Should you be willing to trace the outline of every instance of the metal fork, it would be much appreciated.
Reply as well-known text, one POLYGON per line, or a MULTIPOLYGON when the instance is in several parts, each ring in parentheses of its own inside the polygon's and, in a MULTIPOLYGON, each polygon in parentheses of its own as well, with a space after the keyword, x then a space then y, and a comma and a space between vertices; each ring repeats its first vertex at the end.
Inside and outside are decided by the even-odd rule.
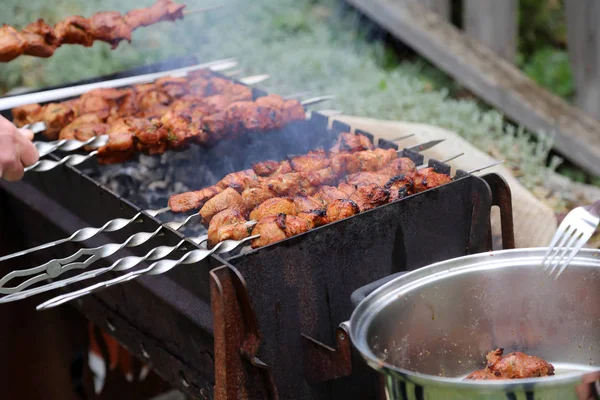
POLYGON ((579 251, 591 237, 600 223, 600 200, 591 205, 578 207, 569 212, 558 228, 554 236, 541 264, 542 268, 551 276, 557 271, 555 278, 556 280, 567 267, 579 251))

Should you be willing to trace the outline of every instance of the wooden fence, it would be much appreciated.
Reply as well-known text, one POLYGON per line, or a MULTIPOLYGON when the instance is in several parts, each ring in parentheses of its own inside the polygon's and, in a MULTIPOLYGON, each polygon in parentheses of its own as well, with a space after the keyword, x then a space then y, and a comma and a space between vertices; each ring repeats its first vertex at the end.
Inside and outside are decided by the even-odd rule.
MULTIPOLYGON (((565 0, 567 31, 568 51, 576 95, 575 101, 578 106, 593 117, 600 120, 600 0, 565 0)), ((519 0, 463 0, 463 24, 464 32, 470 37, 477 40, 499 55, 509 61, 514 62, 517 51, 518 25, 518 12, 519 0)), ((449 22, 451 14, 451 0, 423 0, 422 4, 437 14, 442 19, 449 22)))
POLYGON ((392 35, 408 45, 434 65, 448 74, 483 100, 501 112, 510 120, 534 132, 546 132, 554 135, 554 147, 565 157, 590 172, 600 176, 600 106, 599 51, 598 27, 600 0, 566 0, 569 30, 570 52, 573 62, 578 101, 582 108, 573 106, 557 96, 542 88, 529 78, 509 60, 514 60, 517 34, 517 0, 463 0, 465 30, 460 30, 449 22, 450 10, 450 0, 346 0, 392 35))

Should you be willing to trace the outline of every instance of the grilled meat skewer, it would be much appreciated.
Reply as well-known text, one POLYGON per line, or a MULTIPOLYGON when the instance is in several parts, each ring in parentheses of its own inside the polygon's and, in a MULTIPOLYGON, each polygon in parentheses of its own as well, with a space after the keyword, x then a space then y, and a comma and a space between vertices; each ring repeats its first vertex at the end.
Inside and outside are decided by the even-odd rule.
POLYGON ((84 94, 79 98, 59 103, 50 103, 46 105, 33 104, 12 108, 13 122, 18 126, 22 126, 42 121, 46 126, 45 136, 52 140, 59 139, 61 130, 68 125, 78 117, 87 114, 96 114, 105 122, 111 122, 121 117, 135 116, 142 117, 160 117, 167 111, 170 104, 182 108, 195 102, 203 104, 207 107, 214 107, 210 110, 222 110, 223 99, 214 95, 225 95, 228 102, 246 100, 252 99, 252 89, 244 85, 237 84, 229 80, 211 75, 210 71, 201 70, 190 73, 188 78, 163 77, 150 84, 141 84, 135 85, 131 88, 115 89, 96 89, 84 94))
MULTIPOLYGON (((289 161, 278 162, 270 161, 254 164, 253 169, 231 173, 224 178, 214 186, 196 191, 183 193, 171 196, 169 200, 169 206, 173 212, 179 213, 201 208, 210 199, 228 187, 233 187, 240 193, 247 189, 257 188, 260 185, 259 178, 274 178, 295 172, 292 164, 302 172, 307 172, 317 170, 324 164, 319 161, 311 167, 310 164, 316 157, 321 158, 324 152, 321 150, 316 150, 305 156, 294 157, 289 161)), ((365 151, 374 151, 372 143, 364 135, 357 135, 350 133, 341 133, 338 137, 337 143, 331 148, 336 149, 340 148, 340 143, 354 143, 356 146, 351 148, 352 151, 362 149, 365 151), (360 148, 357 144, 361 139, 356 139, 353 137, 361 137, 367 140, 362 142, 364 147, 360 148)), ((395 151, 390 151, 389 157, 397 156, 395 151)), ((276 186, 281 188, 283 181, 276 186)))
POLYGON ((221 199, 221 210, 210 219, 208 239, 211 246, 222 240, 233 238, 239 239, 252 235, 261 235, 251 243, 253 248, 261 247, 307 231, 316 227, 343 219, 415 193, 414 180, 425 179, 431 181, 433 186, 451 182, 451 177, 428 168, 404 175, 398 175, 389 179, 385 185, 381 186, 372 183, 364 182, 354 185, 342 182, 337 188, 324 186, 315 196, 309 197, 299 196, 291 197, 272 197, 253 209, 249 214, 250 221, 258 221, 253 230, 244 230, 242 225, 248 222, 245 217, 248 213, 244 203, 234 196, 238 194, 232 189, 227 189, 233 197, 221 199), (234 198, 227 208, 227 200, 234 198))
POLYGON ((171 0, 158 0, 152 7, 133 10, 124 15, 114 11, 94 13, 89 19, 79 16, 71 16, 61 21, 52 27, 41 19, 28 25, 20 32, 8 25, 0 26, 0 62, 8 62, 24 54, 27 55, 45 58, 52 56, 57 48, 64 44, 77 44, 89 47, 93 45, 94 41, 103 41, 109 43, 114 50, 123 39, 131 43, 133 30, 163 21, 175 21, 183 18, 185 5, 176 4, 171 0))

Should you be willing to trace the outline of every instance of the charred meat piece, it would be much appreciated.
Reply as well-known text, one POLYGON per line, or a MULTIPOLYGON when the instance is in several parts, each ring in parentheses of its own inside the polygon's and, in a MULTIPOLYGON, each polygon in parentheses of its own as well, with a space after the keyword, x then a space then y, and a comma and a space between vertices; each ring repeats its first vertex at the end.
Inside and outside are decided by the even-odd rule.
POLYGON ((191 113, 187 110, 181 111, 168 110, 160 119, 162 125, 161 136, 166 138, 169 148, 176 149, 184 148, 189 144, 193 142, 199 142, 203 140, 203 135, 204 133, 201 127, 202 121, 194 120, 191 113))
POLYGON ((271 191, 263 188, 248 188, 241 193, 246 209, 250 210, 254 209, 267 200, 276 196, 271 191))
POLYGON ((126 40, 131 43, 132 35, 132 27, 128 25, 124 18, 119 12, 113 11, 109 11, 107 12, 99 12, 92 15, 88 20, 90 25, 90 29, 89 31, 94 39, 103 41, 110 44, 114 50, 122 40, 126 40))
POLYGON ((328 223, 334 222, 354 215, 360 212, 358 205, 353 201, 349 199, 336 199, 329 203, 327 207, 326 214, 326 218, 328 223))
POLYGON ((290 158, 290 164, 294 171, 301 172, 314 171, 329 167, 331 161, 327 156, 326 151, 322 149, 319 149, 308 152, 306 155, 297 156, 290 158))
POLYGON ((359 186, 354 193, 350 196, 350 200, 354 201, 359 208, 361 212, 369 210, 381 205, 385 204, 389 201, 390 193, 389 191, 375 184, 368 185, 359 186))
POLYGON ((324 201, 318 198, 314 197, 297 196, 293 198, 294 204, 299 212, 309 212, 314 211, 325 210, 326 206, 324 201))
POLYGON ((57 47, 61 44, 57 37, 53 28, 45 23, 43 19, 37 19, 39 20, 26 26, 21 33, 27 44, 23 54, 44 58, 52 56, 57 47))
POLYGON ((443 185, 452 181, 452 178, 448 175, 435 172, 433 168, 425 168, 413 174, 415 192, 417 193, 433 188, 443 185))
POLYGON ((404 175, 398 175, 393 177, 385 184, 384 188, 390 191, 390 201, 394 201, 405 197, 414 194, 414 180, 410 176, 404 175))
POLYGON ((239 210, 235 209, 227 209, 218 213, 211 219, 208 230, 208 243, 211 248, 221 241, 229 239, 236 240, 240 240, 249 236, 252 228, 239 210))
POLYGON ((25 39, 17 30, 12 27, 4 24, 0 29, 0 62, 8 62, 18 57, 23 54, 28 45, 27 41, 25 39))
POLYGON ((298 211, 296 206, 292 200, 288 198, 277 197, 275 198, 271 198, 267 200, 250 212, 249 218, 252 220, 259 221, 268 216, 271 216, 279 214, 293 215, 297 215, 298 211))
POLYGON ((355 190, 355 187, 345 184, 339 184, 338 187, 326 185, 321 187, 317 193, 313 197, 321 200, 327 204, 339 199, 346 199, 350 197, 355 190))
POLYGON ((271 160, 252 164, 252 168, 256 175, 263 177, 267 177, 292 172, 293 170, 289 161, 278 162, 271 160))
POLYGON ((245 211, 244 201, 238 192, 231 188, 227 188, 206 202, 199 212, 202 217, 202 222, 205 224, 209 224, 212 218, 218 213, 229 208, 236 209, 239 211, 245 211))
POLYGON ((286 226, 286 214, 278 214, 269 216, 258 221, 252 231, 252 236, 257 235, 261 236, 253 240, 252 239, 251 248, 258 248, 283 240, 287 237, 285 232, 286 226))
MULTIPOLYGON (((286 215, 285 222, 285 230, 286 237, 291 237, 308 231, 315 227, 315 223, 320 213, 301 213, 296 215, 286 215)), ((324 220, 324 215, 322 217, 324 220)))
POLYGON ((299 212, 297 216, 306 220, 309 222, 311 228, 310 229, 324 225, 328 223, 326 212, 325 210, 313 210, 306 212, 299 212))
POLYGON ((98 161, 102 164, 108 164, 121 162, 130 159, 134 154, 134 138, 137 130, 141 127, 142 121, 148 121, 137 118, 129 117, 125 117, 114 122, 107 132, 109 139, 107 144, 98 150, 98 161))
POLYGON ((200 209, 207 201, 223 191, 220 187, 212 186, 198 191, 188 192, 170 196, 168 204, 172 212, 177 213, 200 209))
POLYGON ((371 151, 362 151, 355 154, 359 158, 361 165, 361 171, 377 171, 383 168, 393 160, 397 159, 397 154, 396 150, 392 149, 384 149, 378 148, 371 151))
POLYGON ((170 103, 171 99, 166 93, 160 90, 154 88, 138 94, 139 108, 143 110, 151 109, 157 106, 166 106, 170 103))
POLYGON ((135 132, 135 149, 136 151, 151 155, 164 153, 167 148, 168 140, 166 130, 161 121, 157 119, 145 119, 147 123, 139 125, 135 132))
POLYGON ((374 184, 383 187, 389 180, 389 176, 376 172, 359 172, 347 176, 346 180, 345 180, 347 184, 352 185, 358 187, 358 186, 374 184))
POLYGON ((61 44, 78 44, 87 47, 91 47, 93 44, 94 38, 91 33, 91 27, 89 21, 85 18, 81 16, 71 16, 56 24, 54 28, 56 35, 61 42, 61 44))
POLYGON ((248 169, 242 171, 234 172, 227 175, 221 180, 216 184, 223 189, 232 188, 241 193, 243 191, 248 188, 253 187, 258 184, 258 178, 252 169, 248 169))
POLYGON ((403 174, 411 174, 416 172, 416 166, 412 160, 406 157, 396 158, 379 171, 386 174, 390 176, 395 176, 403 174))
POLYGON ((76 115, 73 107, 65 103, 50 103, 44 106, 40 114, 40 120, 44 122, 47 128, 43 133, 48 139, 53 140, 57 139, 62 128, 70 123, 75 119, 76 115))
POLYGON ((16 107, 11 110, 13 121, 15 125, 20 127, 25 125, 39 121, 42 108, 39 104, 31 104, 27 105, 16 107))
POLYGON ((285 121, 298 121, 306 119, 306 111, 303 106, 299 101, 294 99, 290 99, 285 102, 283 106, 283 114, 285 121))
POLYGON ((146 8, 132 10, 126 14, 124 18, 127 24, 133 29, 140 27, 148 26, 163 21, 175 21, 183 18, 183 11, 185 5, 180 5, 170 0, 159 0, 150 7, 146 8))
POLYGON ((365 150, 373 150, 374 146, 372 142, 365 136, 360 134, 346 133, 341 133, 335 143, 330 150, 331 153, 352 153, 365 150))
POLYGON ((486 354, 487 364, 485 370, 476 371, 469 375, 466 379, 518 379, 550 376, 554 375, 554 367, 553 365, 538 357, 528 355, 521 352, 513 352, 503 356, 503 349, 497 349, 486 354))
POLYGON ((69 124, 60 131, 59 139, 61 139, 85 141, 93 137, 105 134, 109 128, 108 124, 103 123, 102 119, 97 114, 86 114, 76 118, 69 124))
POLYGON ((188 87, 189 83, 186 78, 170 77, 164 77, 156 80, 154 83, 157 87, 168 95, 172 98, 180 98, 188 93, 188 87))

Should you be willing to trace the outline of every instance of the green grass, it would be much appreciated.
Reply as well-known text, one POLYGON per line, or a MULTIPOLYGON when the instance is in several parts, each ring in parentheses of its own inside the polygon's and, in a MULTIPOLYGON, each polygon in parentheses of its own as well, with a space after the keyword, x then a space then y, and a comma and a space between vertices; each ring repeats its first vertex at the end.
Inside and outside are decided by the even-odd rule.
MULTIPOLYGON (((164 23, 135 31, 132 44, 123 43, 114 52, 105 44, 99 43, 90 49, 74 46, 63 47, 50 59, 21 58, 0 67, 0 87, 6 89, 20 85, 35 87, 72 81, 176 56, 197 55, 202 61, 234 56, 239 60, 246 74, 269 73, 272 78, 263 85, 267 89, 284 95, 308 90, 315 94, 336 94, 336 100, 324 107, 341 109, 347 114, 385 119, 411 121, 436 125, 455 131, 481 149, 495 156, 504 157, 526 185, 532 187, 543 181, 547 170, 544 166, 551 143, 547 138, 535 141, 524 131, 505 124, 502 115, 492 110, 483 109, 475 100, 450 98, 447 78, 421 60, 400 60, 384 44, 367 41, 371 27, 352 12, 340 9, 340 2, 333 0, 316 1, 303 0, 226 0, 227 7, 206 15, 196 15, 178 23, 164 23)), ((131 0, 94 2, 79 0, 63 0, 49 4, 41 0, 22 1, 4 0, 0 22, 23 26, 41 16, 52 22, 76 12, 86 16, 96 11, 114 9, 122 11, 152 4, 151 0, 140 2, 131 0)), ((190 9, 208 6, 215 3, 195 1, 187 3, 190 9)))

